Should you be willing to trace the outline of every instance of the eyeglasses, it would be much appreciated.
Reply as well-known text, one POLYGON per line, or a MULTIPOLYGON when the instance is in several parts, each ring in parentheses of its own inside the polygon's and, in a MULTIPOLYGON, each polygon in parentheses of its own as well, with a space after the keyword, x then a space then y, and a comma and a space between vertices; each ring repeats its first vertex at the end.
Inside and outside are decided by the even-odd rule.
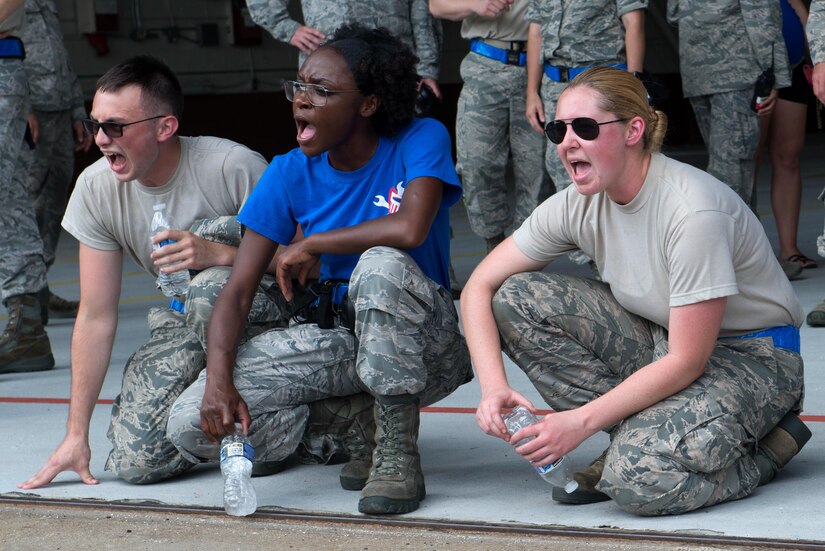
POLYGON ((92 136, 96 136, 99 130, 102 129, 105 135, 111 138, 121 137, 123 134, 123 128, 135 124, 164 117, 168 115, 160 115, 128 123, 108 122, 102 122, 91 119, 83 119, 82 122, 85 132, 92 136))
POLYGON ((575 133, 583 140, 591 141, 596 139, 599 135, 600 131, 599 126, 627 120, 629 119, 623 118, 602 122, 598 122, 591 118, 580 117, 568 122, 560 119, 549 121, 545 126, 545 134, 550 141, 555 144, 560 144, 563 140, 566 134, 567 126, 570 125, 575 133))
POLYGON ((293 102, 296 94, 299 90, 303 92, 311 105, 318 107, 326 105, 329 94, 353 92, 361 92, 357 89, 329 89, 317 84, 300 83, 300 82, 289 80, 283 83, 285 94, 288 101, 293 102))

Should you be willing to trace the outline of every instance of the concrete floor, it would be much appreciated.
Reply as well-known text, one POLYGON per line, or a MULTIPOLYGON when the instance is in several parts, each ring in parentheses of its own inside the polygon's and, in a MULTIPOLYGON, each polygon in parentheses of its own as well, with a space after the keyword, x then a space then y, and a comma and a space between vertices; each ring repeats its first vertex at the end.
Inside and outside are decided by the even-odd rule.
MULTIPOLYGON (((802 351, 806 365, 805 418, 815 436, 774 483, 760 488, 749 498, 676 517, 644 518, 628 515, 609 502, 580 507, 564 506, 551 501, 549 487, 505 443, 480 433, 472 415, 480 394, 477 382, 467 384, 422 415, 420 446, 428 493, 420 509, 398 520, 502 524, 506 527, 554 527, 591 530, 607 529, 636 534, 668 534, 677 537, 753 538, 757 541, 796 542, 795 546, 825 547, 825 524, 822 520, 825 476, 825 329, 802 326, 802 351)), ((111 400, 118 394, 123 366, 130 354, 148 337, 145 314, 149 306, 164 304, 150 278, 127 260, 120 306, 120 322, 114 353, 91 426, 92 472, 101 480, 98 486, 84 486, 73 473, 63 473, 49 487, 22 493, 15 485, 29 477, 41 466, 64 435, 68 405, 70 373, 69 347, 73 321, 55 320, 47 326, 57 364, 54 370, 42 373, 0 375, 0 430, 5 442, 4 466, 0 472, 0 505, 4 499, 101 500, 106 503, 144 502, 220 509, 222 480, 218 469, 207 465, 175 480, 151 486, 133 486, 116 479, 102 468, 110 446, 106 436, 111 400)), ((254 480, 261 512, 306 512, 357 517, 358 494, 341 490, 337 480, 339 466, 297 466, 277 475, 254 480)), ((809 257, 816 257, 815 237, 822 233, 824 208, 815 198, 825 185, 824 138, 811 135, 803 164, 803 208, 800 223, 799 245, 809 257)), ((464 282, 484 251, 483 241, 470 232, 463 207, 453 208, 453 261, 459 279, 464 282)), ((65 235, 50 275, 52 290, 67 298, 78 298, 77 243, 65 235)), ((806 312, 825 297, 825 259, 821 259, 821 268, 804 271, 804 277, 792 283, 806 312)), ((775 244, 775 230, 768 197, 767 168, 763 171, 759 194, 760 211, 767 234, 775 244)), ((596 436, 585 443, 569 457, 576 464, 586 464, 603 450, 607 438, 596 436)), ((512 384, 537 404, 543 403, 524 375, 510 363, 507 372, 512 384)), ((392 532, 379 532, 372 541, 371 549, 402 548, 392 532)), ((703 151, 676 151, 673 156, 700 165, 703 161, 703 151)), ((559 271, 588 275, 583 269, 564 260, 556 263, 559 271)), ((13 526, 0 522, 0 546, 9 548, 5 543, 13 526)))

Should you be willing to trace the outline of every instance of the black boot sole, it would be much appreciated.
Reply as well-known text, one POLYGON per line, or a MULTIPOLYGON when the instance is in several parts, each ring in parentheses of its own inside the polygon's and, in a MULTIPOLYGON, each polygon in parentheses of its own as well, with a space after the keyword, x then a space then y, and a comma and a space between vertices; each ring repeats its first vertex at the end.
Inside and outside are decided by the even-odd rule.
POLYGON ((53 355, 50 353, 48 355, 36 358, 24 358, 13 361, 0 367, 0 373, 10 373, 31 372, 51 370, 54 367, 55 363, 53 355))
POLYGON ((426 494, 423 484, 418 489, 416 498, 407 500, 390 498, 385 496, 372 496, 363 498, 359 501, 358 508, 359 512, 366 514, 405 514, 417 510, 426 494))

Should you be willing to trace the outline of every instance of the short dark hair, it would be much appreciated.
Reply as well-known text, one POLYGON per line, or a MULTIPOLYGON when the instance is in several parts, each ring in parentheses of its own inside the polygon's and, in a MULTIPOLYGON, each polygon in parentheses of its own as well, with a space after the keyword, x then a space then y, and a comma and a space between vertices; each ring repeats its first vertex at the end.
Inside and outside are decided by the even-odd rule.
POLYGON ((393 136, 410 123, 414 115, 417 85, 420 78, 415 69, 419 59, 408 46, 385 28, 370 29, 359 24, 345 24, 338 28, 324 45, 335 50, 346 60, 359 90, 366 95, 374 94, 380 98, 381 104, 378 110, 372 118, 373 125, 380 134, 393 136))
POLYGON ((156 108, 159 114, 165 114, 170 113, 181 121, 183 109, 183 95, 180 83, 174 72, 161 60, 152 56, 143 55, 130 58, 111 68, 99 78, 96 84, 96 91, 109 92, 115 92, 129 85, 135 85, 141 88, 142 92, 150 102, 149 109, 156 108))

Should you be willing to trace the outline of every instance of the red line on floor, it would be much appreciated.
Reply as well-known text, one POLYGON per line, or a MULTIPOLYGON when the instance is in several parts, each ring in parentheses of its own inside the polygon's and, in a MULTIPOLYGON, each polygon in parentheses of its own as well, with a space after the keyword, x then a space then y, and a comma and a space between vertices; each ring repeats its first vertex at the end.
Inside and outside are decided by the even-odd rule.
MULTIPOLYGON (((48 404, 69 404, 69 399, 65 398, 7 397, 0 397, 0 403, 48 404)), ((430 406, 422 408, 422 412, 433 413, 448 413, 475 414, 477 408, 456 407, 430 406)), ((808 415, 802 414, 799 419, 809 422, 825 422, 825 415, 808 415)), ((113 400, 109 399, 100 399, 96 401, 96 405, 109 405, 113 404, 113 400)), ((537 412, 542 415, 554 413, 551 409, 538 409, 537 412)))

